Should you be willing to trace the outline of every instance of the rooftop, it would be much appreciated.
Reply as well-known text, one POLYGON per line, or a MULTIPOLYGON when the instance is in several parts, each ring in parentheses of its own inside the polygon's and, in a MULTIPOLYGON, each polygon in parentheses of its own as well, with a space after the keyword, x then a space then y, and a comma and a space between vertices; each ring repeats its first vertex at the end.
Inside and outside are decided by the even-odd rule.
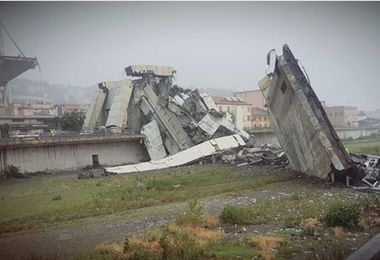
POLYGON ((260 90, 258 89, 256 90, 252 90, 242 91, 232 93, 234 94, 238 94, 247 93, 256 92, 260 92, 260 90))
POLYGON ((263 109, 256 107, 252 107, 251 110, 251 115, 254 116, 265 116, 269 115, 269 112, 263 109))
POLYGON ((217 97, 213 96, 212 99, 214 100, 215 104, 221 104, 238 105, 245 105, 250 106, 250 104, 246 102, 242 99, 238 97, 217 97))

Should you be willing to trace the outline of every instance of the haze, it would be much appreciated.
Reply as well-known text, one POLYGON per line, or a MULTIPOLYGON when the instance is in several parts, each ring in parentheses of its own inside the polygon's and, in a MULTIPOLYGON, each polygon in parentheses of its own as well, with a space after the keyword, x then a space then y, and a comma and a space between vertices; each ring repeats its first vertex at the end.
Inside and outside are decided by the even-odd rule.
MULTIPOLYGON (((41 76, 36 70, 22 74, 25 78, 46 80, 52 83, 58 83, 87 86, 110 80, 119 80, 126 77, 122 69, 132 64, 172 65, 177 71, 177 84, 183 87, 198 87, 243 90, 258 89, 258 81, 266 74, 266 53, 275 47, 280 53, 282 44, 287 43, 307 70, 312 86, 320 99, 331 105, 358 105, 359 109, 370 110, 379 107, 380 90, 378 74, 380 67, 380 3, 360 2, 319 3, 281 2, 155 2, 104 2, 100 3, 80 2, 53 2, 7 3, 1 2, 0 7, 0 18, 27 56, 37 56, 41 67, 41 76)), ((7 54, 18 54, 15 48, 4 38, 7 54)))

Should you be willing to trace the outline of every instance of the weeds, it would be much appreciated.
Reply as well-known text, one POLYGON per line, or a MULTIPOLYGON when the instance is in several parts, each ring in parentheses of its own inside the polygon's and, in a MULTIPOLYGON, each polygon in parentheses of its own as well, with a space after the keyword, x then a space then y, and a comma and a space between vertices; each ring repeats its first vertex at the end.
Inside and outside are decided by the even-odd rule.
POLYGON ((52 199, 52 201, 57 201, 62 199, 60 195, 55 195, 52 199))
POLYGON ((186 212, 184 216, 177 219, 177 224, 181 225, 186 224, 195 226, 199 225, 203 225, 205 221, 205 218, 202 207, 198 203, 197 199, 195 199, 188 202, 188 207, 186 212))
POLYGON ((284 222, 285 222, 284 225, 285 228, 294 228, 300 225, 301 223, 301 222, 300 218, 294 217, 287 217, 284 222))
POLYGON ((314 236, 315 229, 319 222, 314 218, 308 218, 303 221, 302 230, 302 235, 314 236))
POLYGON ((19 168, 11 164, 7 166, 6 170, 4 170, 4 174, 7 179, 12 178, 24 178, 24 176, 21 172, 20 174, 19 168))
POLYGON ((260 236, 255 236, 248 239, 247 243, 252 246, 257 248, 258 246, 259 250, 258 254, 263 258, 267 260, 270 259, 274 259, 275 256, 273 252, 274 249, 279 247, 284 244, 285 244, 285 240, 284 239, 280 237, 270 236, 258 235, 260 236))
POLYGON ((221 222, 231 224, 245 224, 246 222, 246 218, 243 216, 246 215, 244 209, 236 207, 230 206, 226 206, 223 210, 219 218, 221 221, 221 222))
POLYGON ((358 226, 361 210, 361 209, 358 203, 346 202, 334 202, 328 209, 325 215, 323 216, 322 221, 328 226, 334 227, 339 226, 346 228, 354 228, 358 226))
POLYGON ((212 215, 206 215, 205 222, 205 224, 206 228, 213 229, 217 228, 219 226, 219 222, 218 218, 212 215))

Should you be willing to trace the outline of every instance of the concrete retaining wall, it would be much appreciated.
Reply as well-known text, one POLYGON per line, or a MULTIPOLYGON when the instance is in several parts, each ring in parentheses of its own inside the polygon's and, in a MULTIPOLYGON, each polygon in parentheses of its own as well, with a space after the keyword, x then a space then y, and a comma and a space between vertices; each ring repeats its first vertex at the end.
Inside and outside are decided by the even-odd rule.
POLYGON ((0 170, 4 170, 9 165, 13 165, 19 168, 21 173, 43 171, 50 172, 69 171, 84 167, 93 164, 93 155, 98 158, 99 163, 104 166, 113 166, 131 163, 135 163, 149 160, 149 156, 141 139, 107 140, 107 138, 100 140, 89 142, 74 141, 67 143, 61 143, 46 145, 42 143, 39 145, 14 145, 2 146, 0 149, 0 170))

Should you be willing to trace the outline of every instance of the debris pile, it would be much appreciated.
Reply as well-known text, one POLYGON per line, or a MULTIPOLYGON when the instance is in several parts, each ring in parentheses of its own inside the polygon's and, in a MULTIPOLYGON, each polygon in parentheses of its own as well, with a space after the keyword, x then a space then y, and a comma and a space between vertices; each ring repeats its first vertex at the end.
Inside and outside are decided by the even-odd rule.
POLYGON ((356 167, 364 177, 361 179, 363 186, 355 187, 353 188, 364 190, 370 190, 380 192, 380 157, 371 155, 361 155, 350 153, 351 160, 356 167))
MULTIPOLYGON (((214 140, 218 138, 238 134, 242 139, 242 143, 239 139, 239 145, 245 145, 245 141, 249 141, 249 134, 235 124, 231 114, 218 112, 212 98, 206 94, 200 94, 198 90, 184 89, 172 84, 176 71, 171 67, 143 65, 134 65, 126 68, 126 73, 129 78, 125 80, 100 83, 98 92, 87 113, 83 130, 92 132, 97 131, 107 131, 113 133, 127 132, 132 133, 141 133, 145 135, 146 148, 152 161, 158 161, 210 140, 214 140)), ((201 151, 199 157, 203 156, 201 151)))
POLYGON ((238 167, 247 165, 251 166, 277 166, 282 167, 288 165, 288 160, 286 155, 280 147, 275 146, 268 144, 264 144, 259 147, 245 147, 241 149, 233 150, 228 150, 222 153, 217 159, 222 162, 238 166, 238 167))

